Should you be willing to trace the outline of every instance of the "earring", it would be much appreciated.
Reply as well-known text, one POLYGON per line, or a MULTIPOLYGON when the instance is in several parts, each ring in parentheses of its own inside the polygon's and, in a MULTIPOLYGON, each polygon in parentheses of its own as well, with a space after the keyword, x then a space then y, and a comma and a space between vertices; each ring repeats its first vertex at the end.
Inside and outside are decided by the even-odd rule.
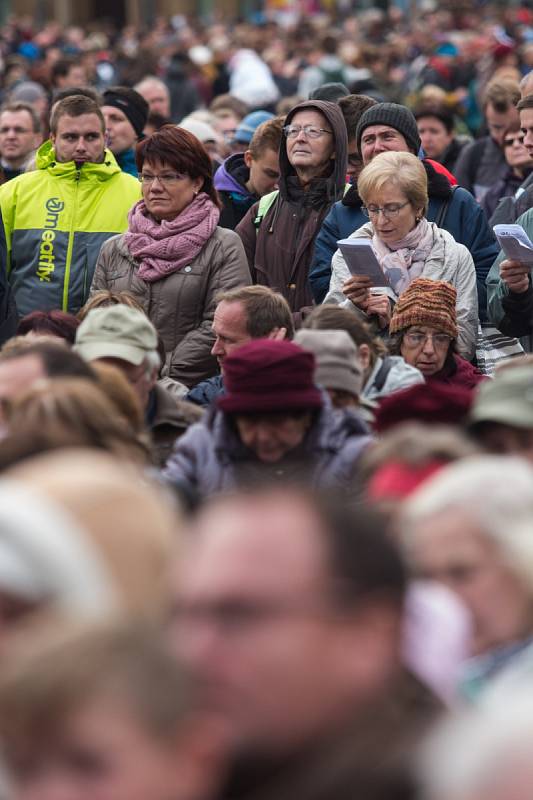
POLYGON ((195 190, 197 191, 194 191, 194 196, 197 197, 199 193, 199 190, 195 190))

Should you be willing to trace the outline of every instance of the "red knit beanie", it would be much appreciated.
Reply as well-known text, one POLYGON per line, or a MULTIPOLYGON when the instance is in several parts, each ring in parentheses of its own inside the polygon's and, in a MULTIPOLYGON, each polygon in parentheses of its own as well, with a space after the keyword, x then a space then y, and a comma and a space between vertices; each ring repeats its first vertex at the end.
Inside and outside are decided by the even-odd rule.
POLYGON ((323 404, 321 391, 314 385, 314 374, 315 360, 313 355, 291 342, 263 339, 248 342, 224 359, 224 383, 225 393, 217 401, 218 408, 227 413, 250 413, 321 408, 323 404))

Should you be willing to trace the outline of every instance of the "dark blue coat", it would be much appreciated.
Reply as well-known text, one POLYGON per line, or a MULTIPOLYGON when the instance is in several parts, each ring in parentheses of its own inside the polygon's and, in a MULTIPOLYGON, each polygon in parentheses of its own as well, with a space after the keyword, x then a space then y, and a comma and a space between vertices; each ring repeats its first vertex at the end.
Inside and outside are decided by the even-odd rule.
POLYGON ((7 340, 15 335, 18 322, 18 316, 13 293, 7 277, 7 251, 4 227, 0 215, 0 346, 7 340))
MULTIPOLYGON (((465 245, 472 255, 476 272, 480 315, 480 319, 486 320, 486 294, 485 281, 494 260, 499 252, 499 248, 482 209, 470 193, 459 187, 452 191, 447 179, 436 171, 430 164, 423 162, 428 176, 429 205, 427 215, 428 221, 436 222, 444 205, 449 203, 444 218, 440 226, 449 232, 457 242, 465 245)), ((314 257, 309 274, 309 280, 315 302, 321 303, 328 291, 331 274, 331 259, 337 248, 337 240, 347 237, 368 221, 361 209, 361 201, 355 186, 350 189, 342 200, 335 203, 323 223, 316 240, 314 257)))

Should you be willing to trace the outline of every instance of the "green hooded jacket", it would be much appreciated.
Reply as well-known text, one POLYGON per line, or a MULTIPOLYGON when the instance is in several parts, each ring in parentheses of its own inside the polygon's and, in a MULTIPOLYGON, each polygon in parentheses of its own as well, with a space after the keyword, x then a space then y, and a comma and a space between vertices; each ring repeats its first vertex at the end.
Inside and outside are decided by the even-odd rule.
POLYGON ((36 170, 21 175, 0 187, 0 204, 7 247, 9 279, 14 291, 18 310, 21 316, 35 310, 61 309, 75 314, 87 300, 100 247, 108 238, 127 229, 129 209, 141 196, 139 181, 121 171, 112 153, 107 149, 102 163, 87 162, 78 168, 74 162, 56 162, 52 143, 48 140, 39 148, 36 158, 36 170))

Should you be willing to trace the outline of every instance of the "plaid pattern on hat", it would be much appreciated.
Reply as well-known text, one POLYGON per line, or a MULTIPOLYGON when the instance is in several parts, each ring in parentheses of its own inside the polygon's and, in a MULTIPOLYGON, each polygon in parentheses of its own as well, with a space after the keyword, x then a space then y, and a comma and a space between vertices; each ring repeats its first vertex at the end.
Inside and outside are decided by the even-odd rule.
POLYGON ((455 339, 458 335, 456 316, 457 291, 450 283, 423 278, 418 278, 413 281, 407 290, 401 294, 393 312, 389 328, 390 333, 401 331, 413 325, 421 325, 430 326, 448 334, 455 339))
POLYGON ((418 131, 417 122, 411 110, 404 106, 394 103, 379 103, 367 109, 361 117, 357 126, 356 135, 358 152, 361 153, 361 140, 364 130, 370 126, 379 125, 385 125, 395 129, 403 135, 410 150, 417 156, 421 146, 421 140, 418 131))

